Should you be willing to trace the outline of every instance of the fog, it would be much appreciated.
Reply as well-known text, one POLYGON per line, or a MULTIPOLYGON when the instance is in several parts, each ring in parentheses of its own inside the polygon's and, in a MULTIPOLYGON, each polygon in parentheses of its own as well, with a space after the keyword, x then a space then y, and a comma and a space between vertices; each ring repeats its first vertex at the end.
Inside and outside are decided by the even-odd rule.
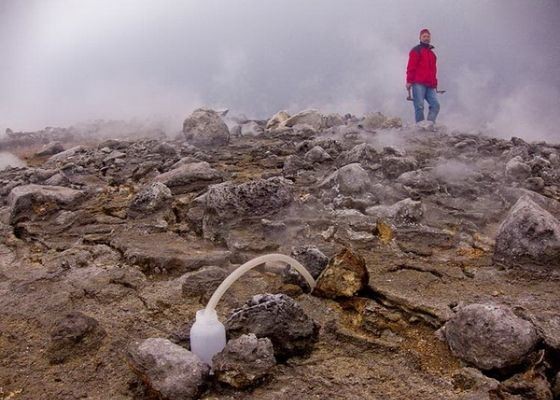
POLYGON ((490 131, 501 137, 519 136, 532 140, 560 141, 560 25, 560 0, 468 0, 459 1, 437 0, 343 0, 197 0, 0 0, 0 50, 3 54, 0 66, 0 129, 31 130, 51 126, 64 126, 94 119, 161 120, 178 129, 187 113, 200 106, 224 108, 256 118, 266 118, 282 108, 294 112, 307 108, 361 114, 374 110, 412 122, 412 103, 405 101, 405 68, 409 50, 417 44, 419 29, 429 27, 438 58, 440 88, 448 91, 440 97, 442 108, 439 121, 452 129, 490 131))

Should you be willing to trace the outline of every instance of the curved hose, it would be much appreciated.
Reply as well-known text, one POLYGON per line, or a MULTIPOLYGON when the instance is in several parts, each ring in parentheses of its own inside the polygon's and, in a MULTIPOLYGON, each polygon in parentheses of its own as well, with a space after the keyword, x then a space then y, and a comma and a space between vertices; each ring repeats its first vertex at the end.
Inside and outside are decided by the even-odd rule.
POLYGON ((220 285, 213 294, 205 308, 206 312, 214 310, 217 304, 223 295, 232 284, 246 272, 255 267, 269 261, 277 261, 284 262, 296 269, 305 279, 313 291, 316 284, 314 279, 301 263, 290 257, 282 254, 269 254, 267 255, 260 256, 249 261, 239 267, 228 276, 220 285))

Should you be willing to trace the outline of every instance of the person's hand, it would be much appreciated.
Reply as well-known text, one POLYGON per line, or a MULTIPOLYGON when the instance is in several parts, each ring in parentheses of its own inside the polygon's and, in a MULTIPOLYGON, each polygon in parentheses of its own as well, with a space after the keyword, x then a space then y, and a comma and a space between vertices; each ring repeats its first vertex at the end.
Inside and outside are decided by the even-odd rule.
POLYGON ((406 83, 406 89, 409 90, 412 86, 412 84, 410 83, 406 83))

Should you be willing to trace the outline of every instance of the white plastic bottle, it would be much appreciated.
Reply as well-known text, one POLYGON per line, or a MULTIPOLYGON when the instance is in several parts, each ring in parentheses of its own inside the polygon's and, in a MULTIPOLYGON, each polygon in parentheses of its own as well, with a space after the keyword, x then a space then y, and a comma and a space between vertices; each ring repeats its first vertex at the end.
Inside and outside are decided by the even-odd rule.
POLYGON ((224 325, 218 319, 215 309, 203 309, 196 312, 196 321, 191 328, 190 335, 190 341, 191 351, 200 357, 202 361, 211 366, 213 356, 221 351, 226 346, 226 334, 224 325))

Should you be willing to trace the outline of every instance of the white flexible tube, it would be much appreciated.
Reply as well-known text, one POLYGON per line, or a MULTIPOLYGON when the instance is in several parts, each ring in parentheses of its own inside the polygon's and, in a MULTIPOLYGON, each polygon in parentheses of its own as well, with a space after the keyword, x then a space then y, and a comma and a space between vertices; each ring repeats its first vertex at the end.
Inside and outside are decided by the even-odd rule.
POLYGON ((228 276, 220 285, 213 294, 206 307, 206 312, 213 312, 215 309, 217 304, 223 295, 232 284, 246 272, 253 268, 266 262, 277 261, 286 263, 294 268, 305 278, 312 291, 316 284, 315 280, 302 264, 290 257, 282 254, 269 254, 267 255, 260 256, 249 261, 239 267, 228 276))

